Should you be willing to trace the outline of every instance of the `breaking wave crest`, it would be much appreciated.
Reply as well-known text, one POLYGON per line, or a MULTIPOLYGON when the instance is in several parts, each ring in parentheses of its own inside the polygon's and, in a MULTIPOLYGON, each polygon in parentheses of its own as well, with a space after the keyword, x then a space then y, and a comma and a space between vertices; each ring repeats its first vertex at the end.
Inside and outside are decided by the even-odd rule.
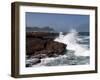
POLYGON ((77 43, 81 40, 82 42, 82 40, 83 39, 79 38, 78 33, 76 30, 71 30, 70 32, 65 35, 62 34, 62 32, 60 32, 59 37, 56 38, 55 41, 63 43, 67 45, 66 49, 71 50, 72 50, 76 53, 73 53, 77 56, 89 56, 89 51, 88 47, 83 45, 84 44, 81 44, 77 43))

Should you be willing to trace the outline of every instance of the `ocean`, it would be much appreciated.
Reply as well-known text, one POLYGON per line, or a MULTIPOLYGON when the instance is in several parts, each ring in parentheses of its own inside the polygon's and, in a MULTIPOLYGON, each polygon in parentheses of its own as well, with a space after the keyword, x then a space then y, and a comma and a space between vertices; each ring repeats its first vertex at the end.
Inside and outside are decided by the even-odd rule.
POLYGON ((58 57, 54 57, 46 58, 41 59, 41 63, 35 64, 37 65, 32 65, 32 67, 48 66, 63 66, 67 65, 65 66, 71 65, 69 66, 74 65, 86 65, 90 63, 90 53, 89 51, 90 47, 90 43, 89 32, 78 32, 75 30, 70 30, 72 31, 68 31, 70 32, 66 34, 63 34, 63 32, 60 32, 58 37, 55 38, 54 41, 66 44, 67 45, 66 50, 66 52, 64 52, 64 55, 59 55, 58 57))

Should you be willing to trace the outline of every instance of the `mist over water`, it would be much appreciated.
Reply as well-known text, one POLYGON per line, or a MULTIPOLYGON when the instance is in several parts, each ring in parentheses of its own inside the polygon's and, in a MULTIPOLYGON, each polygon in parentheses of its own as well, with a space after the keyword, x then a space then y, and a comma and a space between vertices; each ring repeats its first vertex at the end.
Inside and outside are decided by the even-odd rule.
POLYGON ((63 55, 59 55, 58 57, 54 57, 46 58, 41 59, 41 63, 34 65, 33 66, 33 67, 46 66, 57 66, 72 65, 86 65, 90 63, 90 59, 89 44, 89 35, 81 35, 75 30, 71 30, 70 32, 65 35, 64 36, 62 32, 60 32, 58 37, 54 39, 56 40, 53 41, 55 41, 66 44, 67 45, 65 54, 63 55))

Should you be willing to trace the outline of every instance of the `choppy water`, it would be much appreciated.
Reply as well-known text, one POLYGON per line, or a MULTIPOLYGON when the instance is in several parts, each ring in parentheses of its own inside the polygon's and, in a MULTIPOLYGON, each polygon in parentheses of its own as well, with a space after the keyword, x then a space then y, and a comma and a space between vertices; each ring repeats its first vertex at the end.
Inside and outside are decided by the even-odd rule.
MULTIPOLYGON (((89 46, 89 33, 85 32, 80 33, 76 32, 78 31, 72 30, 70 32, 65 35, 64 36, 62 32, 59 33, 59 37, 58 37, 53 41, 56 41, 62 43, 67 44, 66 51, 64 55, 60 55, 57 57, 53 57, 41 59, 41 63, 35 65, 31 65, 35 67, 36 66, 59 66, 63 65, 61 66, 66 65, 85 65, 90 63, 90 59, 89 55, 90 57, 89 46)), ((27 63, 27 60, 26 61, 27 63)))

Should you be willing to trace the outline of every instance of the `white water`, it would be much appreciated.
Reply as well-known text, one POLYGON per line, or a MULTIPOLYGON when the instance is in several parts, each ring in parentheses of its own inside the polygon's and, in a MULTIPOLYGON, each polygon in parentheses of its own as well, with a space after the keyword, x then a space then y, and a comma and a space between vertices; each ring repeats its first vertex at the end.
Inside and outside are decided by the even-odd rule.
POLYGON ((67 45, 66 49, 75 51, 74 55, 75 54, 77 56, 89 56, 89 51, 87 47, 82 45, 83 44, 79 44, 78 41, 79 40, 80 40, 82 39, 78 37, 78 32, 75 30, 71 30, 68 34, 64 35, 63 36, 62 32, 60 32, 59 37, 56 38, 55 41, 63 43, 67 45))

